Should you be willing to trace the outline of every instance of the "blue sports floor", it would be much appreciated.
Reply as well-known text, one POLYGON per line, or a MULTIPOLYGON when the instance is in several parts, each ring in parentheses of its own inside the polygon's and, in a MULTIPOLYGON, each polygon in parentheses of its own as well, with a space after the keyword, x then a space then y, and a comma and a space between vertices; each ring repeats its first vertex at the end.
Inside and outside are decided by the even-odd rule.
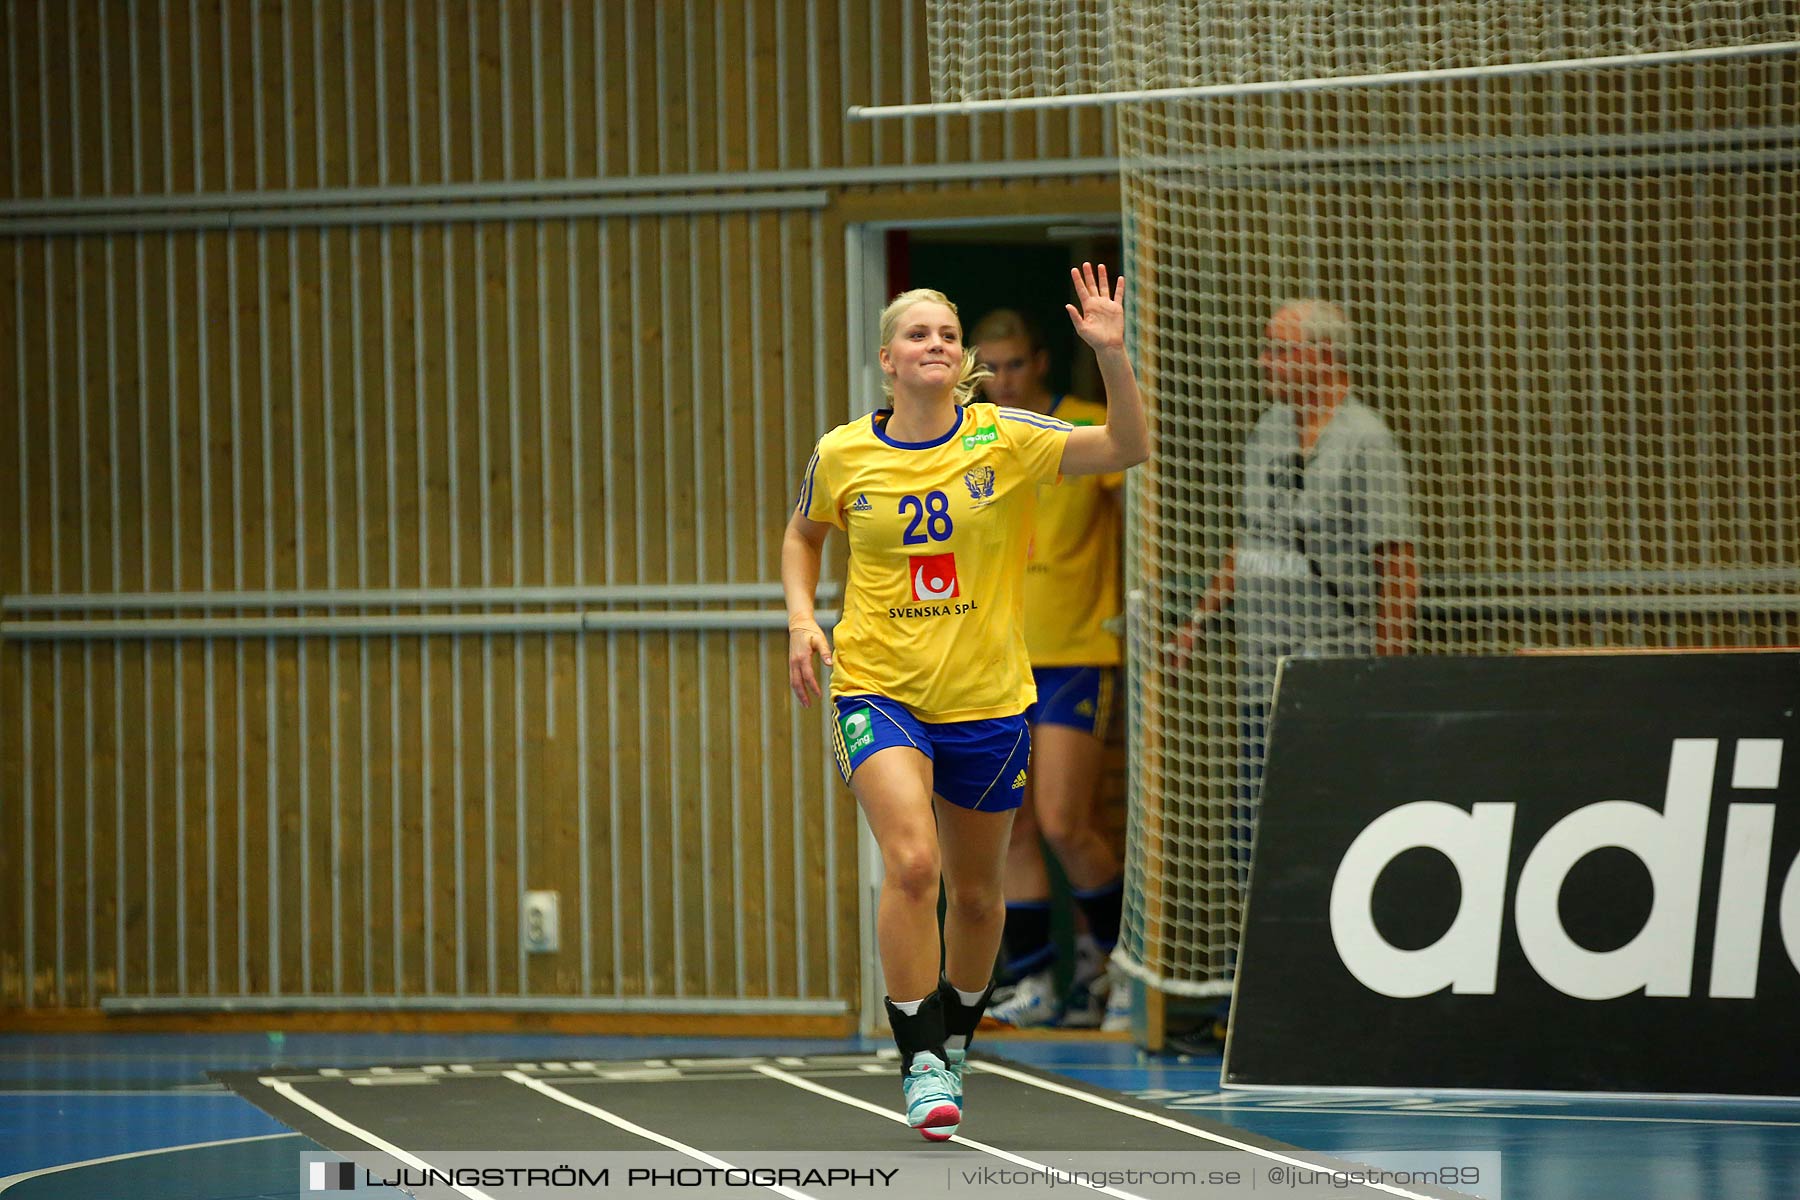
MULTIPOLYGON (((628 1059, 668 1056, 808 1054, 879 1049, 869 1042, 460 1035, 11 1035, 0 1035, 0 1191, 10 1200, 95 1200, 123 1196, 133 1200, 298 1200, 299 1153, 319 1148, 207 1078, 207 1071, 256 1069, 278 1063, 301 1067, 480 1059, 628 1059)), ((1496 1150, 1503 1155, 1503 1192, 1507 1200, 1791 1200, 1800 1195, 1800 1102, 1599 1100, 1219 1092, 1217 1058, 1163 1059, 1145 1056, 1127 1043, 1066 1037, 983 1037, 979 1047, 1020 1062, 1303 1148, 1355 1160, 1359 1151, 1496 1150)), ((1667 1053, 1700 1053, 1698 1047, 1664 1047, 1667 1053)))

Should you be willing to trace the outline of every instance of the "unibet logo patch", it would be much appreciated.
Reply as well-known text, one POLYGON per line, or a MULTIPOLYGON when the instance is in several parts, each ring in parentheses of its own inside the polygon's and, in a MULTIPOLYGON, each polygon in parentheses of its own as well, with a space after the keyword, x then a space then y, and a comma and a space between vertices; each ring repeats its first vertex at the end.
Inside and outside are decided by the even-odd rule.
POLYGON ((852 756, 873 742, 872 710, 866 707, 850 712, 841 719, 841 728, 847 754, 852 756))
POLYGON ((1011 786, 1013 790, 1023 789, 1026 785, 1027 781, 1027 770, 1021 769, 1015 777, 1011 786))
POLYGON ((960 596, 954 552, 928 556, 909 556, 909 568, 913 599, 917 601, 951 599, 960 596))
POLYGON ((991 425, 978 428, 975 433, 962 437, 962 447, 965 451, 972 450, 980 446, 995 443, 998 439, 997 427, 991 425))

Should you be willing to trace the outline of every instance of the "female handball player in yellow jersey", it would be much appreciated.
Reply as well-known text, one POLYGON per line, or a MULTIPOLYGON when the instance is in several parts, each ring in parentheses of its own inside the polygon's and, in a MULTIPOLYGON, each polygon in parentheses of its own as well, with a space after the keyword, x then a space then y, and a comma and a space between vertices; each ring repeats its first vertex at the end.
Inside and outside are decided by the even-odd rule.
POLYGON ((839 426, 822 437, 806 469, 782 548, 782 574, 790 628, 789 683, 804 706, 821 695, 814 654, 831 667, 835 755, 879 846, 884 864, 877 929, 890 1023, 900 1052, 908 1122, 930 1140, 947 1140, 961 1123, 965 1050, 985 1008, 1004 919, 1003 875, 1012 818, 1025 789, 1030 744, 1024 712, 1036 699, 1023 632, 1023 581, 1039 486, 1063 476, 1118 472, 1148 458, 1146 418, 1124 341, 1123 278, 1109 288, 1106 269, 1085 265, 1071 272, 1078 304, 1065 306, 1076 331, 1095 351, 1109 399, 1107 423, 1081 427, 1037 413, 973 401, 982 372, 964 343, 955 307, 939 292, 921 289, 900 294, 881 314, 879 358, 891 407, 839 426), (848 579, 834 647, 814 619, 814 599, 824 539, 833 525, 849 536, 848 579), (947 900, 940 979, 937 904, 940 875, 947 900))

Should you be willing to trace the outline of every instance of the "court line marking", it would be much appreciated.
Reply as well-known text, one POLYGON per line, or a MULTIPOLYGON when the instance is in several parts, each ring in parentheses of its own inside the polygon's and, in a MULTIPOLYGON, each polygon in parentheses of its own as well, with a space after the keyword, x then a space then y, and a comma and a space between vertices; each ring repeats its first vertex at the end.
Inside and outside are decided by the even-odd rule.
MULTIPOLYGON (((969 1066, 985 1073, 991 1073, 1175 1130, 1184 1134, 1311 1172, 1327 1171, 1331 1169, 1205 1130, 1150 1112, 1119 1103, 992 1063, 970 1061, 969 1066)), ((1362 1181, 1359 1186, 1409 1200, 1433 1200, 1418 1193, 1391 1185, 1372 1181, 1362 1181)))
POLYGON ((0 1090, 0 1098, 13 1099, 37 1097, 58 1097, 195 1098, 213 1099, 236 1095, 222 1086, 184 1087, 164 1089, 14 1089, 0 1090))
POLYGON ((16 1184, 38 1177, 79 1168, 168 1153, 284 1138, 300 1138, 305 1135, 289 1132, 218 1140, 123 1153, 30 1170, 0 1178, 0 1192, 5 1192, 16 1184))
MULTIPOLYGON (((717 1168, 729 1170, 746 1170, 660 1133, 634 1123, 607 1110, 591 1104, 561 1089, 516 1071, 507 1071, 502 1077, 545 1095, 551 1099, 631 1133, 662 1145, 717 1168)), ((782 1185, 764 1184, 759 1186, 794 1200, 814 1200, 806 1194, 782 1185)))
POLYGON ((1436 1111, 1423 1107, 1415 1109, 1338 1107, 1298 1106, 1271 1103, 1235 1105, 1226 1097, 1219 1102, 1196 1100, 1184 1102, 1148 1101, 1179 1111, 1192 1107, 1218 1108, 1241 1113, 1298 1113, 1351 1116, 1396 1117, 1430 1117, 1444 1119, 1566 1121, 1734 1126, 1799 1129, 1800 1122, 1792 1122, 1690 1117, 1666 1117, 1557 1113, 1462 1112, 1436 1111))
MULTIPOLYGON (((1084 1181, 1069 1173, 958 1134, 948 1139, 1021 1166, 1057 1177, 1060 1182, 1088 1188, 1124 1200, 1146 1200, 1133 1193, 1084 1181)), ((904 1114, 768 1066, 757 1066, 759 1073, 850 1106, 905 1124, 907 1119, 904 1114)))
MULTIPOLYGON (((370 1145, 419 1170, 428 1172, 440 1170, 405 1150, 356 1125, 303 1094, 286 1081, 265 1076, 257 1080, 290 1101, 342 1131, 346 1132, 370 1145)), ((476 1188, 450 1182, 449 1187, 470 1200, 495 1200, 489 1194, 476 1188)))

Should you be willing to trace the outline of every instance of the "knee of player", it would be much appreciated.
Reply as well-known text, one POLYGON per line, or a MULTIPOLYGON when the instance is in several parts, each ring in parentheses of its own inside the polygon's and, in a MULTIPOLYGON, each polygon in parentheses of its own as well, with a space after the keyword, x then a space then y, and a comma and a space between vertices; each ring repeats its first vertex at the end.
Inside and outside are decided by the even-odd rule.
POLYGON ((1038 818, 1038 826, 1042 836, 1054 849, 1059 850, 1078 842, 1086 835, 1087 827, 1086 815, 1081 806, 1075 804, 1057 805, 1044 805, 1040 803, 1038 818))
POLYGON ((889 884, 908 896, 935 897, 939 883, 941 863, 935 841, 919 838, 909 838, 882 848, 884 871, 889 884))
POLYGON ((961 919, 972 921, 993 917, 1004 916, 1005 900, 1003 888, 998 880, 976 883, 946 881, 945 888, 946 906, 961 919))

